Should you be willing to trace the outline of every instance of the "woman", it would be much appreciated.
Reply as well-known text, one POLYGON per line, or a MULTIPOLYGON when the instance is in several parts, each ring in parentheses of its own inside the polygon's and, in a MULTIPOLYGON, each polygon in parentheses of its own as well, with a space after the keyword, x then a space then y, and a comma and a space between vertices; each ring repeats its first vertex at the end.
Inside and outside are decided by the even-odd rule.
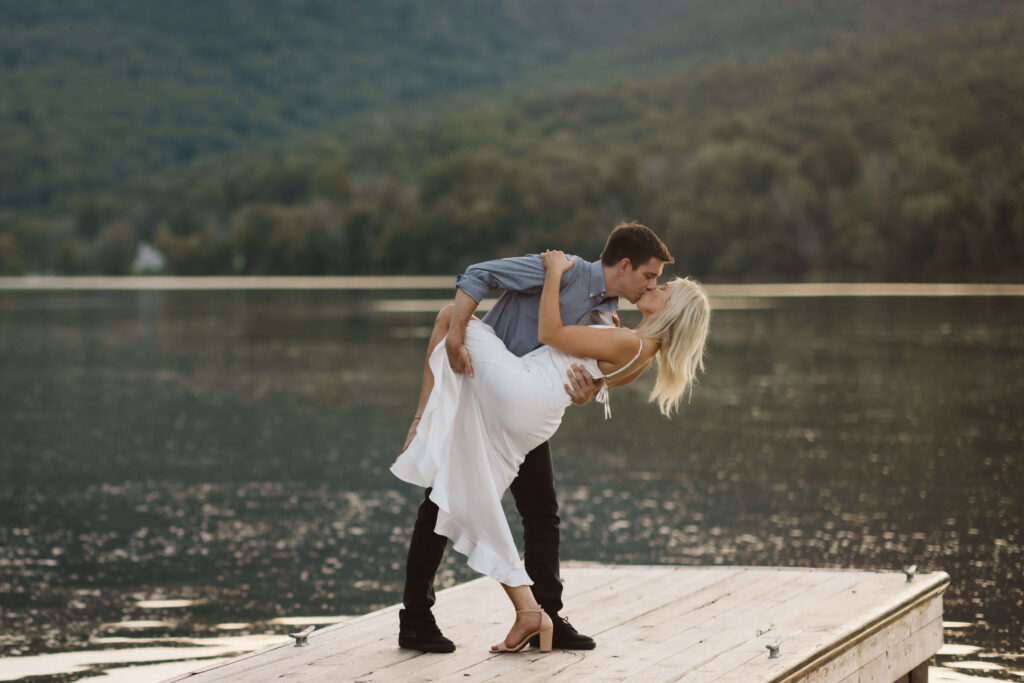
POLYGON ((539 310, 538 339, 544 345, 520 358, 509 352, 489 327, 475 318, 467 326, 465 343, 474 364, 474 377, 452 372, 443 343, 450 319, 451 305, 441 310, 431 336, 418 408, 404 447, 391 471, 406 482, 431 488, 430 498, 439 508, 435 533, 451 538, 456 550, 466 555, 469 566, 499 580, 516 609, 516 620, 504 642, 491 648, 494 652, 519 651, 538 634, 542 651, 551 650, 551 622, 532 596, 530 579, 519 556, 501 505, 501 497, 513 480, 526 453, 553 436, 570 401, 562 381, 572 363, 582 364, 596 378, 606 378, 598 400, 605 404, 606 416, 610 415, 607 388, 632 383, 657 357, 659 372, 650 400, 657 400, 662 413, 669 416, 701 368, 710 315, 708 297, 696 282, 682 278, 645 293, 636 304, 643 318, 635 330, 603 326, 562 325, 558 299, 561 276, 575 264, 557 250, 542 254, 546 272, 539 310))

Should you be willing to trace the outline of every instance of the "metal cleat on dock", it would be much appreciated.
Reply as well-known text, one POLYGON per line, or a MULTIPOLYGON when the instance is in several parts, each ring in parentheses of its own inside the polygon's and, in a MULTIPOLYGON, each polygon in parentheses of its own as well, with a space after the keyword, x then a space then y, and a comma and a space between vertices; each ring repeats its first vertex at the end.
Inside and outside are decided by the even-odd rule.
POLYGON ((780 658, 780 647, 781 639, 777 638, 770 643, 766 644, 766 647, 769 651, 769 658, 771 659, 780 658))
POLYGON ((309 635, 315 630, 315 626, 310 626, 297 633, 290 633, 289 636, 295 640, 295 647, 302 647, 307 645, 309 635))
POLYGON ((911 565, 903 568, 903 571, 907 577, 906 580, 908 583, 913 581, 917 571, 917 565, 911 565))

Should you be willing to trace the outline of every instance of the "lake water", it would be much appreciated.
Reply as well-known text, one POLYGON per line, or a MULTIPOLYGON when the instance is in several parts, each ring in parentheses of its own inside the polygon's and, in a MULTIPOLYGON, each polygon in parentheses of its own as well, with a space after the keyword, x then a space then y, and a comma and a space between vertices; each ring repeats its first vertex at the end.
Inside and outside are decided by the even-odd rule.
MULTIPOLYGON (((412 417, 430 316, 407 302, 428 292, 262 291, 6 291, 0 302, 0 657, 101 648, 142 636, 161 639, 286 632, 281 617, 356 614, 399 601, 407 539, 420 494, 387 473, 412 417)), ((706 375, 682 413, 668 422, 644 399, 653 377, 614 392, 614 419, 604 422, 599 404, 571 409, 553 444, 562 511, 562 559, 620 563, 722 564, 944 570, 953 578, 945 600, 948 641, 982 648, 968 658, 1002 668, 986 675, 1016 680, 1024 647, 1024 297, 814 297, 726 301, 713 320, 706 375)), ((443 587, 475 576, 450 552, 438 580, 443 587)), ((967 655, 948 655, 939 662, 955 665, 967 655)))

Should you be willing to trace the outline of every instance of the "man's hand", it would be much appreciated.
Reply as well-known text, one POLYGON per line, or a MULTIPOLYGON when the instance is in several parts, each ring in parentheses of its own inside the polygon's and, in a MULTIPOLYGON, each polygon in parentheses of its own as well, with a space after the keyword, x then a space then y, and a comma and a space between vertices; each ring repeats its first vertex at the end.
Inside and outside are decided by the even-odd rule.
POLYGON ((621 327, 621 322, 618 315, 617 316, 617 312, 612 312, 612 320, 614 324, 615 327, 621 327))
POLYGON ((445 342, 446 350, 451 367, 457 373, 465 373, 468 377, 473 378, 474 376, 471 359, 461 336, 452 335, 450 330, 449 335, 446 336, 445 342))
POLYGON ((594 398, 603 385, 605 380, 603 378, 595 380, 585 368, 577 364, 573 364, 567 374, 570 383, 563 385, 567 393, 571 398, 573 404, 580 405, 584 405, 594 398))

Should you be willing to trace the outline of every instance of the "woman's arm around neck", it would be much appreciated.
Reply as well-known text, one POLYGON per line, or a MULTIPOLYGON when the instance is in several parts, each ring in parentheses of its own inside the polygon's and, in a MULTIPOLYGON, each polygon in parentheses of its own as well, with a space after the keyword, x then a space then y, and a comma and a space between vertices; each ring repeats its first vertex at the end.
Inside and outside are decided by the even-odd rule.
POLYGON ((547 271, 540 301, 538 323, 538 341, 574 356, 590 358, 618 365, 628 362, 636 354, 637 338, 634 332, 620 328, 599 329, 576 325, 563 325, 560 313, 559 293, 563 274, 576 265, 575 261, 568 261, 561 251, 554 251, 541 254, 547 271))

